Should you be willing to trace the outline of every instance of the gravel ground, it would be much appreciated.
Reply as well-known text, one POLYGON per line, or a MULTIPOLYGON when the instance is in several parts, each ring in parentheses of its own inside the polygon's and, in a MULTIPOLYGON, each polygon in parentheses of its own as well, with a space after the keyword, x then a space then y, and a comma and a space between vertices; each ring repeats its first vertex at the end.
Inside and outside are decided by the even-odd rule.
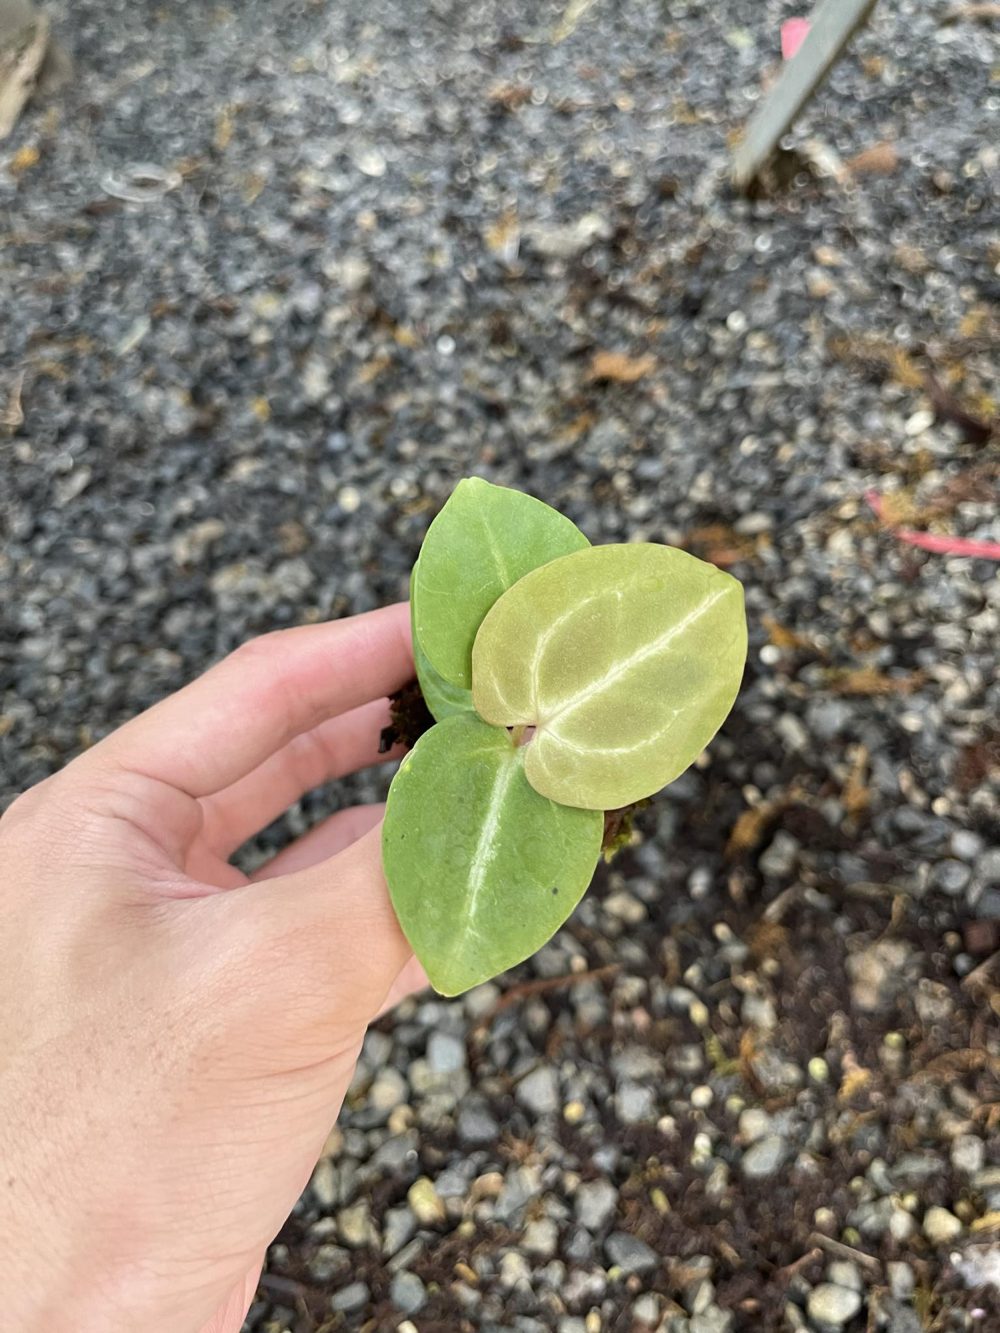
MULTIPOLYGON (((726 142, 748 114, 792 6, 765 0, 604 0, 589 4, 249 0, 237 9, 76 0, 51 6, 78 68, 71 89, 29 113, 0 156, 0 476, 0 799, 4 801, 251 634, 398 599, 427 524, 457 479, 472 472, 531 491, 563 509, 597 542, 642 537, 679 544, 728 568, 746 584, 752 647, 744 693, 709 755, 641 815, 638 842, 615 861, 556 940, 527 965, 455 1003, 418 997, 370 1033, 353 1091, 314 1178, 272 1251, 248 1330, 557 1331, 1000 1330, 1000 890, 997 564, 915 551, 876 521, 863 496, 876 487, 897 522, 973 538, 996 538, 998 381, 998 53, 995 22, 942 22, 936 5, 886 4, 800 126, 788 190, 748 203, 725 185, 726 142)), ((382 773, 312 795, 246 852, 252 862, 341 803, 384 791, 382 773)))

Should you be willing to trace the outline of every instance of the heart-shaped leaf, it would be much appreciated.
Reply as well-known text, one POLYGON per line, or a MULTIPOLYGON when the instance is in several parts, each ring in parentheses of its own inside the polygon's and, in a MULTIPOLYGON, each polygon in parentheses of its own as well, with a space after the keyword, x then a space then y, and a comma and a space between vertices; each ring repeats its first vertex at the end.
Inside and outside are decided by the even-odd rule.
POLYGON ((597 546, 562 557, 526 575, 497 601, 482 623, 473 651, 473 698, 477 712, 488 722, 503 726, 533 726, 536 730, 526 749, 525 774, 538 793, 567 805, 608 810, 651 795, 686 769, 711 739, 727 715, 736 697, 746 656, 747 636, 741 585, 729 575, 679 549, 650 544, 597 546))
POLYGON ((435 669, 424 652, 417 633, 415 608, 416 592, 416 565, 410 575, 411 634, 415 669, 426 705, 437 722, 458 713, 473 711, 471 691, 446 681, 435 669))
POLYGON ((498 597, 529 571, 557 557, 590 545, 571 521, 541 501, 517 491, 492 485, 476 477, 461 481, 427 531, 415 571, 414 633, 426 658, 444 680, 467 690, 471 685, 471 651, 481 621, 498 597))
POLYGON ((508 733, 466 714, 448 718, 427 731, 403 760, 390 789, 382 834, 383 862, 392 901, 401 926, 435 989, 446 995, 455 995, 526 959, 543 945, 567 919, 589 885, 600 853, 604 819, 598 811, 566 808, 539 795, 524 778, 525 747, 515 747, 508 733))

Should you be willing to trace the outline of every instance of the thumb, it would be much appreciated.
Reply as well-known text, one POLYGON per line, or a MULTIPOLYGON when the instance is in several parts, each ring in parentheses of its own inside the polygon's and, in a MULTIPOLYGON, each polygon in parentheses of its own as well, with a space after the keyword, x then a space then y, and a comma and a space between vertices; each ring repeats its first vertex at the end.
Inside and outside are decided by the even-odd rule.
POLYGON ((256 989, 265 992, 272 1014, 279 1005, 299 1040, 311 1035, 323 1046, 332 1043, 339 1049, 360 1041, 368 1024, 380 1013, 393 984, 413 954, 393 911, 381 864, 381 823, 336 856, 302 870, 248 885, 208 901, 225 905, 233 915, 229 926, 237 932, 250 975, 256 977, 256 989))

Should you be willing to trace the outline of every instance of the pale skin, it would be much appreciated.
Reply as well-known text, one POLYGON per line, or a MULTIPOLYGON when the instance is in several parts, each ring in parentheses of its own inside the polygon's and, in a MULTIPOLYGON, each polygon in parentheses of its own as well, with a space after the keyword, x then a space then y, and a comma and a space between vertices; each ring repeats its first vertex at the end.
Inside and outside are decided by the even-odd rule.
POLYGON ((339 622, 284 631, 251 641, 196 681, 118 730, 14 802, 0 822, 0 1229, 3 1239, 2 1309, 8 1325, 25 1333, 237 1333, 252 1299, 266 1248, 310 1177, 348 1087, 367 1024, 386 1008, 426 982, 397 924, 382 876, 379 843, 380 806, 343 810, 287 848, 249 879, 229 863, 234 850, 312 787, 378 761, 377 745, 389 694, 413 676, 407 608, 401 605, 339 622))

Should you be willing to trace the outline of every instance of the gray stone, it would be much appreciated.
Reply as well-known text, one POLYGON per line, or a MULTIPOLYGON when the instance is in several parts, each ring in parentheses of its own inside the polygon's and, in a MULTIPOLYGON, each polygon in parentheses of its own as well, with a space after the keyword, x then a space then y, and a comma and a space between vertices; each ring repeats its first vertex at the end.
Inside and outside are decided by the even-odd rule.
POLYGON ((805 751, 809 748, 809 735, 800 718, 792 713, 783 713, 777 719, 774 725, 775 731, 784 744, 784 748, 788 751, 794 753, 805 751))
POLYGON ((615 1077, 624 1082, 628 1081, 639 1082, 650 1079, 654 1079, 662 1075, 663 1062, 662 1056, 648 1047, 629 1045, 613 1054, 610 1061, 610 1068, 615 1077))
POLYGON ((893 1223, 894 1216, 903 1211, 896 1207, 891 1196, 867 1201, 859 1205, 849 1213, 848 1220, 865 1238, 881 1238, 893 1223))
POLYGON ((530 1284, 532 1274, 530 1266, 525 1258, 518 1250, 508 1250, 502 1257, 500 1264, 500 1284, 504 1287, 510 1289, 522 1282, 530 1284))
POLYGON ((457 1123, 457 1133, 462 1142, 469 1145, 497 1142, 500 1134, 500 1127, 493 1116, 482 1103, 465 1101, 460 1108, 457 1123))
POLYGON ((576 1227, 565 1241, 563 1245, 563 1252, 567 1260, 573 1263, 585 1263, 593 1259, 595 1248, 594 1239, 588 1231, 581 1227, 576 1227))
POLYGON ((820 1325, 839 1328, 851 1321, 860 1310, 862 1305, 862 1296, 858 1291, 832 1283, 826 1282, 814 1288, 807 1297, 807 1311, 811 1320, 820 1325))
POLYGON ((981 836, 970 830, 960 829, 954 832, 950 840, 950 849, 956 859, 967 862, 972 862, 983 851, 984 842, 981 836))
POLYGON ((995 1243, 989 1245, 979 1246, 968 1246, 953 1261, 967 1287, 974 1288, 992 1286, 1000 1290, 1000 1246, 995 1243))
POLYGON ((540 1065, 523 1078, 517 1085, 515 1093, 517 1100, 533 1114, 539 1116, 556 1112, 560 1105, 558 1080, 554 1069, 548 1065, 540 1065))
POLYGON ((759 859, 759 865, 762 873, 771 877, 782 878, 791 875, 795 867, 800 851, 799 841, 783 830, 779 830, 759 859))
POLYGON ((652 1327, 656 1325, 660 1316, 660 1298, 654 1293, 647 1293, 640 1296, 633 1302, 631 1310, 632 1318, 640 1323, 652 1327))
POLYGON ((752 992, 748 992, 743 995, 741 1003, 741 1019, 744 1025, 757 1028, 762 1033, 771 1032, 777 1025, 777 1011, 773 1000, 769 996, 752 992))
POLYGON ((772 1118, 763 1108, 749 1107, 740 1112, 738 1123, 739 1133, 742 1140, 749 1145, 761 1139, 770 1131, 772 1124, 772 1118))
POLYGON ((508 1170, 503 1187, 495 1202, 494 1211, 497 1219, 515 1226, 529 1203, 537 1197, 539 1186, 539 1179, 537 1170, 527 1167, 518 1167, 508 1170))
POLYGON ((789 1092, 801 1086, 805 1081, 804 1071, 775 1048, 763 1045, 751 1055, 750 1060, 754 1075, 766 1092, 775 1095, 789 1092))
POLYGON ((333 1244, 324 1244, 319 1246, 315 1252, 308 1261, 308 1269, 311 1277, 318 1282, 327 1283, 341 1270, 347 1268, 350 1262, 350 1253, 346 1250, 333 1244))
POLYGON ((549 258, 564 260, 577 257, 597 242, 608 239, 613 229, 609 221, 598 213, 587 213, 574 222, 563 225, 548 226, 535 224, 525 230, 525 237, 538 253, 549 258))
POLYGON ((486 982, 467 992, 462 998, 462 1003, 467 1015, 475 1021, 481 1020, 493 1011, 501 995, 499 987, 493 982, 486 982))
POLYGON ((578 1188, 574 1200, 575 1215, 579 1223, 591 1232, 599 1232, 609 1223, 615 1212, 618 1200, 618 1192, 610 1182, 603 1180, 582 1183, 578 1188))
POLYGON ((414 1131, 388 1137, 372 1154, 369 1165, 373 1173, 397 1175, 403 1172, 408 1164, 416 1161, 417 1136, 414 1131))
POLYGON ((903 940, 887 938, 876 942, 869 947, 847 957, 846 967, 850 982, 851 997, 854 1007, 866 1013, 875 1013, 889 1006, 908 986, 912 965, 912 947, 903 940))
POLYGON ((945 1168, 941 1158, 934 1153, 913 1151, 901 1154, 891 1168, 891 1177, 897 1185, 919 1185, 942 1172, 945 1168))
POLYGON ((363 1308, 368 1304, 370 1296, 369 1290, 366 1284, 360 1281, 356 1281, 334 1293, 330 1299, 330 1305, 336 1311, 344 1313, 353 1313, 363 1308))
POLYGON ((393 1273, 407 1269, 422 1256, 426 1248, 424 1241, 420 1236, 416 1236, 387 1261, 386 1266, 389 1272, 393 1273))
POLYGON ((656 1102, 653 1088, 642 1084, 627 1081, 619 1084, 615 1096, 615 1112, 619 1120, 624 1124, 636 1124, 656 1119, 656 1102))
POLYGON ((950 1157, 953 1168, 962 1174, 971 1175, 981 1170, 985 1162, 986 1145, 983 1140, 972 1134, 964 1134, 956 1137, 952 1142, 950 1157))
POLYGON ((898 1300, 908 1300, 912 1295, 915 1288, 915 1277, 913 1269, 910 1264, 902 1261, 890 1261, 887 1265, 887 1272, 891 1293, 898 1300))
POLYGON ((555 1253, 558 1242, 558 1228, 556 1222, 549 1218, 538 1218, 529 1223, 524 1232, 521 1243, 523 1249, 529 1254, 546 1259, 551 1258, 555 1253))
POLYGON ((403 1270, 394 1275, 390 1284, 390 1298, 394 1306, 405 1315, 415 1314, 425 1305, 427 1296, 426 1289, 421 1279, 415 1274, 403 1270))
POLYGON ((826 741, 832 740, 848 728, 854 713, 853 707, 842 700, 832 699, 816 700, 808 706, 807 721, 812 732, 820 739, 826 741))
POLYGON ((613 1232, 605 1242, 605 1252, 612 1265, 619 1267, 626 1274, 643 1274, 654 1271, 659 1265, 661 1259, 652 1248, 640 1239, 625 1232, 613 1232))
POLYGON ((894 1240, 900 1243, 906 1242, 913 1234, 916 1229, 916 1222, 911 1213, 900 1207, 893 1207, 889 1213, 887 1230, 894 1240))
POLYGON ((607 1279, 602 1272, 589 1272, 582 1269, 573 1269, 569 1275, 561 1295, 566 1304, 573 1305, 589 1304, 600 1300, 607 1289, 607 1279))
POLYGON ((436 1191, 442 1199, 449 1198, 464 1198, 468 1192, 469 1184, 474 1171, 473 1164, 460 1160, 440 1173, 436 1178, 434 1183, 436 1191))
POLYGON ((723 1310, 717 1306, 713 1306, 691 1318, 688 1324, 687 1333, 731 1333, 734 1321, 734 1315, 729 1311, 723 1310))
POLYGON ((395 1254, 411 1240, 417 1229, 417 1220, 409 1207, 404 1205, 387 1210, 383 1218, 383 1254, 389 1257, 395 1254))
POLYGON ((744 1176, 751 1179, 766 1178, 776 1173, 784 1164, 790 1153, 789 1145, 778 1135, 770 1134, 751 1145, 744 1154, 741 1163, 741 1170, 744 1176))
POLYGON ((863 1283, 860 1271, 854 1262, 840 1260, 832 1262, 828 1266, 826 1276, 827 1281, 836 1285, 860 1292, 863 1290, 863 1283))
POLYGON ((320 1206, 327 1209, 333 1207, 338 1201, 339 1194, 338 1187, 339 1179, 337 1170, 333 1162, 326 1158, 322 1158, 315 1167, 310 1183, 312 1192, 320 1206))
POLYGON ((949 858, 937 863, 932 874, 932 882, 937 888, 950 895, 957 895, 963 892, 971 877, 971 868, 962 861, 953 858, 949 858))
POLYGON ((466 1049, 465 1042, 457 1037, 441 1032, 433 1032, 428 1040, 427 1049, 427 1063, 434 1074, 451 1074, 466 1068, 466 1049))

